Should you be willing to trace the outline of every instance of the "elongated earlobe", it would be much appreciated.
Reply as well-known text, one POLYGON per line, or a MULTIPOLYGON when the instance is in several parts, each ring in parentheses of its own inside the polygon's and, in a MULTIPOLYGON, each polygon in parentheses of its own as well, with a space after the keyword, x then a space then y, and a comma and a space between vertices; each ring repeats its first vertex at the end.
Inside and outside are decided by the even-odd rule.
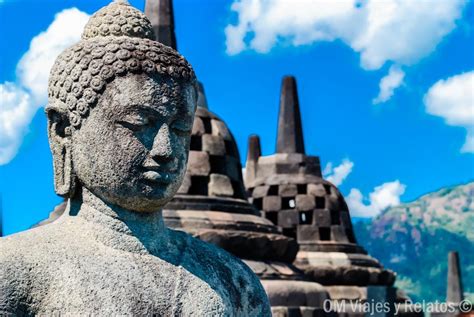
POLYGON ((59 195, 65 197, 73 197, 76 188, 77 180, 74 171, 72 155, 71 138, 71 129, 67 116, 53 109, 47 109, 48 123, 48 132, 53 159, 55 192, 59 195))

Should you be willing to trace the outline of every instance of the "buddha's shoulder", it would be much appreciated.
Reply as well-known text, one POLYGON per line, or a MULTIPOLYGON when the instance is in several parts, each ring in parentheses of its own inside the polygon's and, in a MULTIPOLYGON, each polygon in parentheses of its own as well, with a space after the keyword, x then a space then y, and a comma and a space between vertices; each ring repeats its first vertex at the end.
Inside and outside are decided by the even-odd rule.
POLYGON ((193 237, 183 232, 173 230, 176 239, 181 245, 185 240, 186 248, 186 256, 182 257, 182 266, 211 285, 214 289, 232 299, 239 313, 246 315, 253 315, 266 316, 270 314, 268 299, 266 294, 258 278, 244 262, 222 249, 216 246, 193 237))
POLYGON ((0 238, 0 263, 5 261, 18 263, 19 262, 26 262, 61 252, 67 249, 73 249, 75 244, 79 244, 79 239, 76 238, 81 234, 73 225, 64 224, 60 225, 55 222, 50 224, 30 229, 25 231, 0 238), (73 231, 78 231, 77 233, 73 231))

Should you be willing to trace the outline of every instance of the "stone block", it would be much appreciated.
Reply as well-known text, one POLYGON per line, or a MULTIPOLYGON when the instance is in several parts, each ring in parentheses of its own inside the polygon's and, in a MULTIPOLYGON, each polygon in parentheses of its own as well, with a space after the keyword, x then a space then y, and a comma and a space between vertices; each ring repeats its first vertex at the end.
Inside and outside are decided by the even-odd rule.
POLYGON ((299 172, 299 166, 294 164, 285 164, 279 163, 277 164, 276 165, 276 173, 281 174, 294 174, 299 172))
POLYGON ((263 198, 263 210, 266 211, 279 211, 281 208, 281 198, 278 196, 267 196, 263 198))
POLYGON ((291 210, 283 210, 278 212, 278 225, 283 228, 292 228, 299 224, 299 216, 298 212, 291 210))
POLYGON ((187 172, 184 177, 183 181, 179 189, 178 188, 178 193, 181 194, 187 194, 189 191, 190 186, 191 188, 191 177, 187 172))
POLYGON ((345 232, 344 227, 337 225, 332 225, 331 228, 331 239, 340 242, 344 242, 348 243, 349 242, 345 232))
POLYGON ((314 196, 310 195, 297 195, 296 198, 296 209, 302 211, 306 211, 311 210, 315 208, 315 200, 314 196))
POLYGON ((205 176, 209 175, 211 169, 210 166, 209 156, 208 153, 204 152, 196 151, 190 151, 189 156, 187 168, 187 173, 192 176, 196 175, 201 176, 205 176))
POLYGON ((330 195, 331 196, 326 196, 326 208, 330 210, 335 210, 339 211, 340 209, 339 202, 336 196, 330 195))
POLYGON ((307 242, 318 241, 319 239, 319 232, 318 228, 312 225, 299 225, 297 228, 297 241, 300 242, 307 242))
POLYGON ((255 187, 252 193, 252 197, 255 198, 261 198, 267 195, 267 194, 269 187, 270 186, 265 185, 263 186, 259 186, 255 187))
POLYGON ((279 185, 278 194, 279 196, 284 197, 294 197, 298 194, 297 190, 297 186, 294 184, 281 184, 283 185, 279 185))
POLYGON ((233 196, 234 192, 231 181, 230 180, 227 176, 219 174, 211 174, 210 177, 210 181, 208 185, 208 192, 210 196, 233 196))
POLYGON ((226 154, 226 150, 224 140, 220 137, 214 135, 206 134, 202 136, 202 147, 203 151, 207 152, 211 155, 220 155, 222 156, 226 154))
POLYGON ((307 193, 319 197, 324 197, 326 194, 323 184, 308 184, 307 187, 307 193))
POLYGON ((214 136, 218 136, 224 138, 222 139, 227 140, 231 141, 232 139, 232 137, 227 127, 224 122, 214 119, 211 120, 212 133, 214 136))
POLYGON ((313 215, 314 223, 319 227, 330 227, 331 223, 331 218, 330 211, 328 210, 322 210, 316 209, 318 210, 314 210, 313 215))
POLYGON ((202 120, 200 117, 196 116, 194 120, 192 131, 192 134, 195 135, 204 135, 205 133, 205 128, 202 120))

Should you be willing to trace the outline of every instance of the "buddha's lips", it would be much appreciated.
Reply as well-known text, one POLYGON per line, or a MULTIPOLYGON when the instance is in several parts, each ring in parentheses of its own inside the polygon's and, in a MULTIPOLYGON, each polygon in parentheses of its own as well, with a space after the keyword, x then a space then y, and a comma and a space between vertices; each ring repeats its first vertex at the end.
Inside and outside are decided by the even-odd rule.
POLYGON ((162 183, 169 183, 171 180, 173 176, 172 177, 172 173, 160 172, 148 170, 142 174, 145 180, 162 183))

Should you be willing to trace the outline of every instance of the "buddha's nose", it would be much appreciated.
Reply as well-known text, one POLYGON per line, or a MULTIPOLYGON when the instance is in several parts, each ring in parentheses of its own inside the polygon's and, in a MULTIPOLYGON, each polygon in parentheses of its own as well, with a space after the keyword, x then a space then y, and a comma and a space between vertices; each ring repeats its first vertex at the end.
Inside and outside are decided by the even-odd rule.
POLYGON ((150 152, 153 159, 160 161, 161 160, 167 160, 171 159, 172 155, 172 150, 169 127, 167 124, 163 124, 158 131, 155 137, 153 142, 153 146, 150 152))

